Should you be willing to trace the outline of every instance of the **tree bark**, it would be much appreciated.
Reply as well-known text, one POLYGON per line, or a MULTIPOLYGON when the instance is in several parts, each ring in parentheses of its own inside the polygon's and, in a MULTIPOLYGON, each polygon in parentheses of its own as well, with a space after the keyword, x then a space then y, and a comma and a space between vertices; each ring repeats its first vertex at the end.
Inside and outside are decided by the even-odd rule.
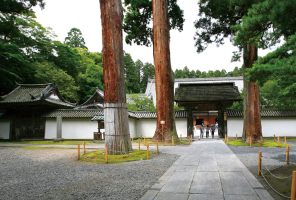
POLYGON ((105 145, 108 149, 108 154, 114 155, 117 154, 125 154, 132 151, 132 147, 130 139, 128 116, 126 100, 124 68, 123 60, 122 23, 123 17, 121 0, 100 0, 103 42, 103 58, 104 80, 104 101, 105 145))
POLYGON ((153 51, 154 55, 155 75, 156 94, 157 118, 157 125, 156 130, 154 136, 152 140, 155 141, 157 140, 162 141, 162 127, 163 129, 163 137, 165 142, 171 142, 173 136, 174 136, 174 140, 178 140, 175 123, 174 102, 174 82, 171 68, 170 57, 170 49, 169 42, 170 38, 169 31, 170 30, 168 20, 168 0, 152 0, 153 8, 153 51), (165 121, 165 124, 161 125, 160 121, 165 121))
MULTIPOLYGON (((256 82, 248 82, 245 75, 244 76, 244 124, 242 140, 248 143, 250 139, 251 136, 252 140, 252 143, 263 143, 262 136, 261 120, 260 109, 259 88, 260 87, 254 83, 256 82)), ((251 68, 258 57, 257 54, 257 49, 255 45, 253 44, 249 44, 244 46, 244 69, 251 68)))

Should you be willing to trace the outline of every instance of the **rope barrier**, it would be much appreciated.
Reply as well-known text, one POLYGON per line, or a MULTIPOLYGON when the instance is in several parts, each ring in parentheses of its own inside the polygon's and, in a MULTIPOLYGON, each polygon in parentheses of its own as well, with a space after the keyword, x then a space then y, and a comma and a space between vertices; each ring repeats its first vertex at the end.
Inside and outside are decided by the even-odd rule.
POLYGON ((278 179, 287 179, 292 177, 292 175, 291 175, 287 177, 279 177, 275 175, 265 166, 264 166, 269 173, 274 177, 278 179))
POLYGON ((260 172, 265 181, 271 189, 279 195, 286 198, 290 199, 291 198, 280 193, 272 187, 266 179, 261 171, 260 172))

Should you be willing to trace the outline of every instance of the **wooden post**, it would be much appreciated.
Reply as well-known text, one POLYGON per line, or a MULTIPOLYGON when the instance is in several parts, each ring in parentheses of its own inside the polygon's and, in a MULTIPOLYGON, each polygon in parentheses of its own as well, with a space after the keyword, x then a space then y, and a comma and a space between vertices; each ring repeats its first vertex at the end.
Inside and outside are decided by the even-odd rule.
POLYGON ((188 135, 188 141, 190 146, 190 137, 188 135))
POLYGON ((293 171, 292 181, 291 190, 291 200, 294 200, 295 199, 296 187, 296 171, 293 171))
POLYGON ((182 139, 182 134, 180 134, 180 142, 182 139))
POLYGON ((78 161, 80 158, 80 144, 78 144, 78 161))
POLYGON ((147 161, 149 158, 149 144, 147 144, 147 161))
POLYGON ((140 142, 142 139, 142 135, 141 133, 140 142))
POLYGON ((250 136, 250 146, 252 146, 252 138, 250 136))
POLYGON ((289 162, 289 146, 287 146, 286 153, 286 163, 288 166, 289 162))
POLYGON ((174 146, 174 136, 172 136, 172 146, 174 146))
POLYGON ((133 142, 133 134, 132 136, 132 144, 133 142))
POLYGON ((237 139, 237 133, 236 135, 236 141, 237 139))
POLYGON ((278 136, 278 146, 280 146, 280 138, 278 136))
POLYGON ((192 140, 192 134, 191 136, 191 142, 192 140))
POLYGON ((286 135, 285 137, 285 145, 286 143, 286 135))
POLYGON ((259 152, 258 159, 258 177, 260 175, 261 169, 261 159, 262 155, 261 157, 261 152, 259 152))
POLYGON ((157 142, 157 153, 159 153, 159 148, 158 139, 157 142))
POLYGON ((274 135, 274 143, 275 141, 275 133, 274 135))
POLYGON ((226 137, 226 133, 225 135, 225 143, 227 139, 226 137))
POLYGON ((83 142, 83 148, 85 154, 85 142, 83 142))
POLYGON ((141 142, 138 138, 138 148, 140 151, 140 142, 141 142))
POLYGON ((146 145, 145 136, 144 137, 144 147, 146 145))
POLYGON ((105 163, 108 163, 108 147, 105 147, 105 163))

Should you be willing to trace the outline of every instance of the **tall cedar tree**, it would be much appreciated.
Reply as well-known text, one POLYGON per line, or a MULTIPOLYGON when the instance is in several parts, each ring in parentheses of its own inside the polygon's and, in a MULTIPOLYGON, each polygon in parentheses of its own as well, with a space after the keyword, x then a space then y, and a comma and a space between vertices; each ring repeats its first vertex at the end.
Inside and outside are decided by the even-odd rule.
POLYGON ((138 45, 143 45, 150 46, 153 40, 155 75, 156 92, 157 102, 157 126, 153 140, 162 140, 162 138, 167 142, 171 142, 173 135, 176 140, 178 140, 175 126, 173 103, 174 94, 173 90, 174 86, 173 73, 171 69, 169 43, 169 30, 174 28, 180 31, 182 30, 184 21, 183 16, 183 12, 177 4, 177 0, 152 0, 143 0, 139 1, 125 0, 126 10, 126 14, 123 27, 127 35, 125 39, 128 44, 134 42, 138 45), (153 18, 153 27, 152 29, 149 25, 153 18), (165 124, 161 126, 160 121, 165 121, 165 124), (163 137, 162 136, 162 129, 163 131, 163 137), (153 17, 152 16, 152 10, 153 12, 153 17))
MULTIPOLYGON (((199 14, 201 18, 195 22, 195 27, 198 29, 195 36, 197 52, 201 52, 205 50, 208 44, 214 43, 218 46, 224 44, 224 38, 230 36, 235 33, 234 29, 230 28, 241 23, 243 16, 247 15, 248 9, 251 8, 254 3, 260 2, 260 0, 250 0, 246 1, 240 0, 235 1, 229 0, 201 0, 199 3, 200 10, 199 14)), ((248 82, 244 76, 244 126, 242 137, 242 141, 249 142, 250 137, 252 138, 252 142, 263 142, 262 137, 261 121, 260 110, 259 89, 255 82, 248 82)), ((244 69, 251 68, 257 59, 257 47, 252 43, 248 43, 239 47, 243 49, 244 69)))
POLYGON ((105 146, 107 147, 110 154, 126 154, 132 151, 132 145, 131 145, 127 110, 125 86, 123 57, 122 24, 123 15, 122 10, 122 4, 121 0, 100 0, 103 42, 103 58, 104 80, 104 112, 105 120, 104 118, 105 130, 105 146))

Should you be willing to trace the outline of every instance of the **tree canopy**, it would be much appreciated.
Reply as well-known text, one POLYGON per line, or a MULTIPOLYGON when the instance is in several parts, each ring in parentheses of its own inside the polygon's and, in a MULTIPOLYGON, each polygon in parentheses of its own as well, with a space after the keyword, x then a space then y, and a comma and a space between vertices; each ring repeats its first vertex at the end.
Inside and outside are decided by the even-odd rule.
POLYGON ((85 47, 85 42, 83 37, 82 34, 81 30, 77 28, 73 28, 68 32, 68 36, 65 39, 64 44, 65 44, 72 48, 78 47, 82 48, 86 48, 87 49, 86 45, 85 47))

